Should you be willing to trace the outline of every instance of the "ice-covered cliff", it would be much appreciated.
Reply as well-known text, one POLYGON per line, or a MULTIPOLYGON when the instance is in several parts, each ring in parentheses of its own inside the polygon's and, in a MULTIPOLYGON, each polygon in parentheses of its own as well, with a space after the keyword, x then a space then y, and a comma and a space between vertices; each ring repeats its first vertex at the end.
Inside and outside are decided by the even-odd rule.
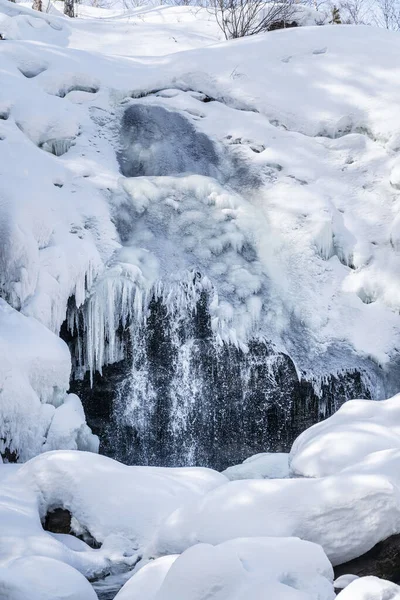
MULTIPOLYGON (((91 427, 100 435, 101 450, 124 461, 169 465, 199 463, 222 467, 263 449, 287 449, 297 433, 353 396, 387 397, 399 389, 398 367, 400 288, 400 145, 398 35, 373 28, 345 26, 302 27, 219 44, 217 27, 208 11, 164 7, 104 18, 68 20, 0 1, 0 222, 0 285, 4 311, 19 310, 19 321, 37 329, 41 344, 50 336, 64 355, 61 377, 45 381, 66 394, 70 359, 56 333, 70 346, 73 368, 72 390, 80 395, 91 427)), ((48 432, 45 426, 33 448, 20 431, 23 422, 35 421, 28 396, 16 408, 13 399, 19 375, 5 368, 2 405, 7 431, 0 430, 4 449, 23 459, 46 447, 48 432)), ((44 411, 63 402, 45 388, 35 391, 44 411)), ((0 329, 5 348, 0 371, 15 349, 7 344, 8 330, 0 329)), ((45 357, 36 372, 48 369, 45 357)))

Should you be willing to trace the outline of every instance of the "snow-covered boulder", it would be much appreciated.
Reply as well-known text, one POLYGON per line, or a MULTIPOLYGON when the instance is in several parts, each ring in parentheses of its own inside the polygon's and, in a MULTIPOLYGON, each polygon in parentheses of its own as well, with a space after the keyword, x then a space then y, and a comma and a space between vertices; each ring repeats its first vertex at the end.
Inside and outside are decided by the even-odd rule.
POLYGON ((250 457, 241 464, 229 467, 222 473, 230 480, 253 479, 281 479, 289 477, 288 453, 262 453, 250 457))
POLYGON ((306 477, 321 477, 336 473, 358 462, 371 453, 388 449, 400 449, 400 395, 384 401, 355 400, 347 402, 332 416, 304 431, 294 442, 290 454, 289 462, 291 474, 306 477))
POLYGON ((365 553, 378 542, 400 531, 400 494, 398 488, 385 477, 376 475, 342 474, 321 479, 298 479, 233 481, 210 492, 200 499, 185 505, 166 519, 153 541, 152 555, 179 553, 198 542, 216 544, 239 537, 264 536, 294 536, 320 544, 333 564, 337 565, 348 561, 365 553))
POLYGON ((357 579, 352 582, 342 591, 337 596, 338 600, 400 600, 400 587, 394 583, 371 576, 357 579))
POLYGON ((30 556, 17 559, 7 568, 0 567, 0 599, 9 600, 97 600, 97 596, 92 587, 85 577, 75 569, 57 560, 40 556, 30 556))
POLYGON ((66 344, 34 318, 25 316, 15 310, 0 298, 0 453, 6 452, 7 456, 12 456, 20 461, 24 461, 48 449, 65 448, 98 451, 98 438, 92 434, 86 423, 80 399, 73 395, 67 395, 71 365, 70 355, 66 344))
POLYGON ((133 600, 137 598, 144 600, 234 600, 261 600, 268 597, 284 600, 332 600, 335 596, 333 588, 333 573, 332 568, 322 549, 317 545, 294 538, 252 538, 250 539, 236 539, 214 546, 207 544, 199 544, 192 547, 179 556, 162 557, 144 567, 128 581, 116 597, 116 600, 133 600))
POLYGON ((96 541, 104 545, 115 543, 115 536, 120 536, 122 544, 141 552, 145 549, 160 523, 183 503, 195 500, 216 487, 226 483, 227 479, 221 474, 209 469, 197 468, 188 468, 166 469, 154 467, 129 467, 108 458, 91 453, 68 451, 56 451, 43 454, 31 460, 21 467, 9 482, 9 486, 18 485, 36 498, 36 519, 44 520, 47 513, 57 508, 67 509, 73 517, 72 527, 77 533, 88 532, 96 541))

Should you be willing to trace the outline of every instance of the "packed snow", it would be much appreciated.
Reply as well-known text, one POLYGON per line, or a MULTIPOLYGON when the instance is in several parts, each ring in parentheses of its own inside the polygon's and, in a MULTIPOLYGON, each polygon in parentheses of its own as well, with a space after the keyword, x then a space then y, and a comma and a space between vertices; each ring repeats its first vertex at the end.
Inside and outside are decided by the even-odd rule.
MULTIPOLYGON (((298 476, 311 477, 321 477, 337 473, 357 463, 372 453, 377 453, 375 458, 383 457, 383 463, 387 457, 397 456, 398 452, 386 454, 377 452, 383 450, 400 449, 400 394, 387 400, 378 402, 363 400, 355 400, 347 402, 332 416, 304 431, 295 441, 292 447, 289 460, 291 473, 298 476)), ((381 465, 375 471, 380 472, 381 465)))
POLYGON ((333 588, 333 570, 322 549, 318 545, 293 538, 272 539, 268 538, 254 538, 250 539, 237 539, 214 546, 207 544, 195 545, 179 556, 172 556, 160 558, 144 567, 128 581, 116 597, 116 600, 132 600, 137 597, 146 600, 198 600, 207 598, 211 600, 261 600, 268 597, 284 600, 333 600, 335 596, 333 588))
POLYGON ((82 405, 78 397, 72 394, 67 395, 71 365, 70 355, 66 344, 34 318, 25 316, 0 299, 0 452, 7 450, 21 461, 53 448, 66 448, 98 451, 98 438, 92 434, 86 423, 82 405))
POLYGON ((230 480, 249 479, 283 479, 289 477, 288 453, 261 453, 248 458, 242 464, 229 467, 222 473, 230 480))
POLYGON ((346 562, 365 553, 378 542, 400 531, 400 490, 385 477, 378 475, 362 475, 357 473, 347 475, 343 474, 316 480, 311 479, 259 480, 233 481, 210 492, 198 500, 186 504, 166 519, 158 531, 153 544, 152 553, 158 555, 180 553, 196 543, 217 544, 237 537, 270 536, 280 537, 295 536, 321 545, 332 563, 336 565, 346 562))
POLYGON ((360 578, 354 581, 338 594, 337 599, 342 600, 400 600, 400 587, 394 583, 377 578, 377 577, 370 576, 360 578))

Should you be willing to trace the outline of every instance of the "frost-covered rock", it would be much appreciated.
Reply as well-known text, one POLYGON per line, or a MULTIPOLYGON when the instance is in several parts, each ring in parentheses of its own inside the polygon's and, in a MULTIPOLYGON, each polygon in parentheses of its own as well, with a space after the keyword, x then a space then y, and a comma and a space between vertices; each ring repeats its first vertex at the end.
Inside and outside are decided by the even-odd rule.
POLYGON ((394 583, 380 579, 376 577, 371 576, 357 579, 351 583, 342 591, 338 594, 337 598, 340 600, 382 600, 386 599, 395 600, 400 600, 400 587, 394 583))
MULTIPOLYGON (((321 477, 340 472, 345 468, 357 463, 371 453, 388 449, 400 449, 400 394, 385 401, 354 400, 346 403, 332 416, 306 430, 295 440, 290 453, 290 470, 292 474, 308 477, 321 477)), ((375 461, 386 463, 388 457, 393 458, 397 463, 397 453, 386 455, 377 455, 369 464, 373 472, 379 472, 372 467, 375 461)))
POLYGON ((202 542, 214 544, 238 537, 260 536, 294 536, 320 544, 333 565, 341 564, 365 553, 378 542, 400 531, 400 491, 386 477, 377 475, 350 475, 340 474, 322 479, 301 479, 234 481, 215 489, 199 500, 186 504, 166 519, 155 537, 152 550, 156 555, 179 553, 195 543, 202 542))
POLYGON ((128 581, 116 597, 116 600, 133 600, 138 597, 144 600, 234 600, 261 600, 269 596, 282 600, 332 600, 335 596, 332 583, 333 577, 332 567, 321 548, 315 544, 292 538, 254 538, 233 540, 214 546, 203 544, 195 545, 178 557, 174 556, 160 558, 144 567, 128 581))
POLYGON ((49 600, 96 600, 97 596, 92 587, 82 574, 72 567, 57 560, 40 556, 29 556, 14 560, 7 569, 0 566, 0 597, 6 600, 49 600))
POLYGON ((289 477, 288 453, 261 453, 248 458, 241 464, 228 467, 223 473, 229 480, 252 479, 281 479, 289 477))

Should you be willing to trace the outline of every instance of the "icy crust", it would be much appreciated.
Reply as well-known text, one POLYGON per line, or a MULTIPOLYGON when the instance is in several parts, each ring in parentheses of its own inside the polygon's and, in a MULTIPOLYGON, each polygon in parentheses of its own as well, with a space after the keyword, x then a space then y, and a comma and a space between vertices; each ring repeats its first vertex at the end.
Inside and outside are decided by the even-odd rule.
POLYGON ((22 315, 8 305, 4 300, 0 299, 0 453, 7 451, 6 457, 22 462, 46 450, 56 448, 66 448, 98 451, 98 438, 92 434, 86 423, 81 401, 76 396, 67 394, 71 365, 70 356, 66 344, 50 331, 33 318, 22 315))
POLYGON ((377 475, 341 474, 322 479, 248 480, 231 482, 209 493, 204 497, 179 509, 168 518, 160 529, 154 541, 153 552, 157 555, 182 552, 188 547, 200 542, 215 544, 238 537, 265 536, 295 536, 321 545, 333 565, 340 564, 364 554, 378 542, 400 531, 400 491, 386 477, 377 475))
MULTIPOLYGON (((290 471, 292 475, 308 477, 321 477, 339 472, 357 463, 372 453, 385 450, 400 449, 400 394, 387 400, 378 402, 363 400, 353 400, 345 403, 334 415, 304 431, 295 441, 290 452, 290 471)), ((385 462, 385 458, 396 460, 396 451, 392 453, 374 455, 376 460, 385 462)), ((371 469, 374 461, 371 461, 371 469)))
POLYGON ((261 600, 267 597, 272 597, 281 600, 332 600, 335 596, 332 583, 333 577, 333 570, 322 549, 318 545, 293 538, 254 538, 233 540, 214 546, 203 544, 195 545, 179 556, 171 556, 160 558, 146 566, 131 578, 117 595, 115 600, 133 600, 138 597, 144 600, 198 600, 206 598, 212 600, 261 600))
POLYGON ((241 464, 229 467, 222 472, 229 480, 254 479, 283 479, 289 477, 289 470, 288 461, 289 455, 286 453, 261 453, 248 458, 241 464))

